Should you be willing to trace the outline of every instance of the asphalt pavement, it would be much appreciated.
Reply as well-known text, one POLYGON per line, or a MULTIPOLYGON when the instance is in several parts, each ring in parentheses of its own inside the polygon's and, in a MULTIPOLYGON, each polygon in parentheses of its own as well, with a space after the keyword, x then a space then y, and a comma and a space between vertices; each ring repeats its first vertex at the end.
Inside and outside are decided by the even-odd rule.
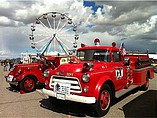
MULTIPOLYGON (((6 83, 4 76, 9 72, 4 72, 2 67, 0 67, 0 118, 66 118, 87 117, 93 117, 93 113, 89 110, 89 107, 83 104, 76 103, 70 102, 63 102, 63 104, 58 106, 53 106, 50 102, 47 96, 43 95, 41 89, 37 89, 36 91, 29 93, 24 94, 20 94, 20 92, 13 90, 10 88, 8 83, 6 83)), ((157 117, 157 74, 155 74, 155 78, 151 80, 150 81, 149 89, 146 91, 139 91, 136 89, 116 100, 108 113, 104 118, 125 118, 144 117, 148 118, 153 117, 157 117)))

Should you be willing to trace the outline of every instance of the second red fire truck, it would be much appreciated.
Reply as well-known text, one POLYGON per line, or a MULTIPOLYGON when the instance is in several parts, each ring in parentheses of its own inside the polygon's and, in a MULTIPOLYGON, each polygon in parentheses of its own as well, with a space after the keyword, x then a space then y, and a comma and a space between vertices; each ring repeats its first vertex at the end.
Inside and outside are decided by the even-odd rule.
POLYGON ((19 89, 21 93, 25 93, 34 91, 36 89, 37 85, 44 85, 45 81, 45 77, 41 75, 45 69, 49 68, 53 69, 59 66, 60 64, 67 63, 70 57, 65 55, 57 56, 43 56, 41 55, 42 60, 41 58, 38 62, 34 62, 27 64, 16 64, 12 70, 12 71, 9 72, 7 76, 5 76, 6 80, 10 85, 13 89, 19 89))

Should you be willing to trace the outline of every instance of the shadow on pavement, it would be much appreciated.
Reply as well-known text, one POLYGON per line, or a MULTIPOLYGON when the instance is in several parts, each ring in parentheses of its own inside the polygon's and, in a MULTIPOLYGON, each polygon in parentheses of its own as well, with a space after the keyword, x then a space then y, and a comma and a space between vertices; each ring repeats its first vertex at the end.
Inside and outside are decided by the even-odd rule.
POLYGON ((157 90, 149 90, 128 103, 122 107, 123 109, 124 114, 126 118, 135 117, 157 117, 157 90))
POLYGON ((88 106, 84 104, 73 102, 67 101, 69 102, 65 101, 62 101, 62 104, 57 105, 57 106, 52 104, 49 100, 50 99, 43 99, 39 102, 41 103, 40 106, 49 110, 51 110, 58 113, 62 113, 68 115, 70 115, 78 117, 86 117, 86 115, 91 116, 93 115, 91 113, 88 106))
MULTIPOLYGON (((126 118, 141 117, 157 117, 157 90, 151 90, 147 91, 133 100, 128 103, 122 107, 122 109, 126 118)), ((40 106, 49 110, 51 110, 58 113, 61 113, 78 117, 84 117, 89 116, 93 117, 94 115, 91 109, 88 105, 74 102, 69 102, 63 101, 61 105, 57 105, 57 106, 50 103, 49 99, 43 99, 39 102, 41 103, 40 106)), ((114 100, 113 102, 114 102, 112 106, 113 106, 130 95, 136 93, 138 90, 138 88, 133 90, 119 98, 114 100)))
MULTIPOLYGON (((6 89, 12 92, 17 93, 21 93, 22 94, 27 93, 28 92, 24 92, 23 90, 23 93, 19 92, 22 91, 19 87, 6 87, 6 89)), ((36 89, 40 89, 44 88, 44 85, 40 84, 39 83, 36 87, 36 89)), ((33 90, 32 92, 34 92, 33 90)), ((30 93, 29 91, 28 94, 29 93, 30 93)))
POLYGON ((8 87, 5 89, 7 89, 12 92, 17 93, 20 91, 17 89, 11 88, 13 87, 8 87))

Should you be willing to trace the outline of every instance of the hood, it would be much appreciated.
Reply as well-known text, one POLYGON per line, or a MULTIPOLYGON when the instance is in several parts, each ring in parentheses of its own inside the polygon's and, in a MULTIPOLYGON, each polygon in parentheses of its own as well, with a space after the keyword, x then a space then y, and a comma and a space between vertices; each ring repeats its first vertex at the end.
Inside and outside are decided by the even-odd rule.
MULTIPOLYGON (((56 70, 56 73, 59 73, 57 74, 62 75, 64 73, 66 76, 66 73, 78 73, 82 72, 84 62, 85 63, 87 62, 85 61, 78 63, 73 63, 63 64, 59 66, 56 70)), ((109 63, 101 62, 93 62, 91 61, 94 65, 92 68, 93 71, 101 71, 99 70, 104 69, 108 67, 109 65, 109 63)))
POLYGON ((37 67, 41 64, 39 63, 31 63, 27 64, 17 64, 16 63, 15 68, 24 68, 29 67, 30 68, 37 67))
POLYGON ((66 64, 63 64, 58 67, 56 71, 59 72, 64 72, 62 71, 67 72, 73 73, 76 72, 81 72, 83 67, 83 63, 78 63, 76 64, 70 63, 66 64))

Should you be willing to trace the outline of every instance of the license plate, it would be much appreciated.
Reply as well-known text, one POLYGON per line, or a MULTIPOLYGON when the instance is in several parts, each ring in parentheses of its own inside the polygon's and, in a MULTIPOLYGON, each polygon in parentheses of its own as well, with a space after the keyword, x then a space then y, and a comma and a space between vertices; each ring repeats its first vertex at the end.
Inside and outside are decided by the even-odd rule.
POLYGON ((58 99, 65 100, 66 95, 62 94, 56 94, 56 98, 58 99))
POLYGON ((7 77, 7 81, 12 81, 13 80, 13 76, 11 75, 10 75, 7 77))
POLYGON ((54 85, 54 92, 58 94, 69 95, 70 93, 70 84, 64 83, 55 82, 54 85))

